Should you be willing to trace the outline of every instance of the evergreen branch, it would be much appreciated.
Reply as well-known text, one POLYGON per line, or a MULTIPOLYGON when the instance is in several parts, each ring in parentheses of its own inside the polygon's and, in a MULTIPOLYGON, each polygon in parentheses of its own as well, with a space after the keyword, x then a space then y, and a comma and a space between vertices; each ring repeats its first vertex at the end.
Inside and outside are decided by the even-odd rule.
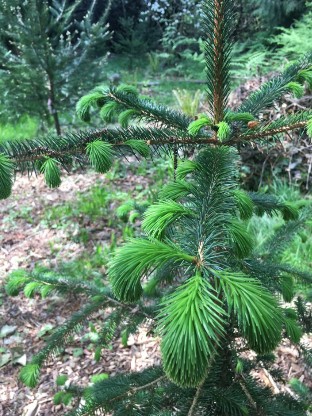
POLYGON ((271 352, 278 344, 281 338, 282 320, 282 314, 274 297, 266 288, 261 286, 260 281, 249 277, 241 273, 236 273, 229 271, 213 271, 212 269, 213 274, 221 280, 218 283, 222 288, 229 306, 229 313, 233 310, 237 317, 239 327, 252 349, 259 353, 271 352), (270 318, 274 315, 274 321, 270 318))
POLYGON ((84 396, 86 403, 83 407, 77 409, 69 413, 68 416, 87 416, 98 410, 110 411, 121 405, 124 411, 124 405, 123 401, 133 396, 142 391, 151 389, 166 378, 163 373, 162 369, 159 367, 153 367, 145 370, 139 373, 135 373, 124 375, 118 375, 106 380, 100 381, 87 389, 84 396))
POLYGON ((285 221, 290 220, 294 220, 298 219, 299 215, 298 209, 294 203, 289 203, 281 201, 280 198, 273 195, 265 194, 251 192, 248 194, 256 208, 255 213, 261 216, 265 211, 269 215, 276 214, 280 211, 285 221))
POLYGON ((209 0, 204 3, 203 27, 205 32, 205 50, 206 72, 207 77, 209 112, 214 121, 212 122, 216 125, 223 120, 224 112, 226 106, 229 93, 230 82, 229 78, 230 64, 230 57, 232 44, 231 37, 233 29, 232 21, 233 17, 233 2, 230 0, 209 0))
POLYGON ((168 244, 155 240, 140 239, 139 238, 130 240, 130 241, 116 251, 116 255, 110 263, 109 268, 109 275, 114 294, 120 299, 127 302, 133 302, 139 299, 143 292, 140 280, 145 274, 152 271, 155 267, 159 267, 172 260, 179 264, 186 262, 189 263, 194 263, 196 258, 184 252, 172 244, 168 244))
POLYGON ((164 368, 168 377, 181 387, 196 387, 207 377, 207 367, 215 355, 217 347, 225 334, 224 319, 226 315, 222 304, 215 291, 208 281, 197 272, 195 276, 188 279, 184 284, 179 286, 173 293, 162 300, 160 313, 158 317, 158 327, 162 337, 161 348, 164 368))
POLYGON ((255 409, 257 412, 258 407, 255 401, 252 396, 248 390, 248 389, 245 383, 245 379, 243 375, 241 375, 239 376, 240 380, 239 383, 248 400, 254 410, 255 409))
POLYGON ((308 207, 302 210, 298 219, 293 221, 290 221, 277 230, 278 231, 261 246, 258 251, 263 255, 270 256, 270 260, 274 259, 275 261, 281 255, 287 246, 288 243, 293 240, 293 239, 298 232, 305 224, 307 220, 311 218, 312 212, 312 207, 308 207))
POLYGON ((126 129, 120 129, 116 128, 72 133, 67 134, 62 137, 56 136, 49 136, 32 140, 10 141, 6 141, 0 145, 0 154, 2 154, 16 164, 16 168, 23 170, 27 167, 33 171, 33 165, 26 165, 29 163, 44 159, 49 157, 54 158, 60 162, 63 166, 71 166, 71 157, 78 157, 86 153, 86 146, 96 140, 101 140, 112 145, 117 152, 118 148, 130 151, 136 151, 133 141, 143 141, 152 148, 155 148, 173 144, 183 146, 188 145, 192 146, 197 145, 214 144, 218 143, 215 139, 205 136, 195 139, 186 132, 176 130, 152 128, 134 127, 130 127, 126 129))
POLYGON ((142 99, 137 97, 133 95, 120 92, 116 89, 111 89, 108 93, 108 97, 109 97, 127 108, 135 110, 138 112, 138 117, 153 122, 158 122, 171 128, 175 128, 185 130, 187 130, 188 126, 192 120, 191 118, 177 111, 171 109, 162 105, 157 104, 148 99, 142 99))
POLYGON ((297 123, 267 130, 256 132, 244 134, 241 135, 236 138, 232 139, 231 142, 232 143, 243 141, 252 141, 263 138, 267 137, 271 137, 282 133, 286 133, 290 131, 302 128, 305 128, 307 125, 307 121, 302 121, 297 123))
POLYGON ((192 210, 185 207, 179 203, 175 202, 172 200, 164 200, 157 203, 150 205, 145 212, 143 218, 142 227, 148 236, 158 239, 162 237, 164 232, 168 226, 181 218, 186 217, 193 217, 196 215, 192 210))
POLYGON ((100 287, 84 279, 80 279, 76 277, 70 277, 63 273, 39 269, 28 274, 23 270, 17 270, 11 273, 6 284, 6 291, 11 296, 15 296, 29 283, 37 283, 37 286, 33 289, 39 292, 44 297, 51 292, 66 293, 86 293, 90 295, 105 295, 110 293, 108 289, 104 287, 100 287))
POLYGON ((203 386, 205 382, 205 378, 204 378, 197 388, 196 391, 196 393, 192 402, 190 409, 188 413, 188 416, 192 416, 195 415, 195 409, 199 399, 203 386))
POLYGON ((284 93, 289 92, 288 84, 293 81, 297 80, 298 75, 300 70, 307 69, 311 67, 312 59, 312 52, 310 52, 297 62, 289 67, 281 74, 262 85, 259 90, 251 94, 249 98, 245 100, 243 104, 239 107, 238 112, 247 112, 256 115, 263 109, 269 107, 273 102, 275 100, 281 97, 284 93))
MULTIPOLYGON (((117 107, 112 107, 112 114, 126 110, 131 110, 131 113, 125 113, 126 118, 130 117, 131 118, 143 119, 149 122, 155 122, 169 127, 183 130, 187 130, 188 126, 192 120, 192 119, 184 114, 165 106, 157 104, 148 99, 139 98, 133 90, 128 91, 130 87, 124 86, 117 88, 112 88, 108 90, 99 88, 94 91, 94 94, 102 93, 102 98, 96 97, 97 103, 102 99, 104 106, 102 109, 106 112, 104 108, 111 109, 107 107, 112 103, 116 103, 117 107)), ((88 108, 83 108, 83 112, 87 114, 88 108)), ((93 96, 91 92, 90 97, 93 96)))

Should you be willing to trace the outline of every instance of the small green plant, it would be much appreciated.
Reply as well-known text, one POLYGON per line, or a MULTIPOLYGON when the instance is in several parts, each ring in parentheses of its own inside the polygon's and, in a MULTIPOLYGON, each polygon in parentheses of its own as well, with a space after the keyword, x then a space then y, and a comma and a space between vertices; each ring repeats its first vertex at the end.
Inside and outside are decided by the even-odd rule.
POLYGON ((181 110, 186 114, 191 117, 195 117, 198 113, 202 97, 202 94, 200 90, 196 90, 195 92, 191 92, 184 89, 175 89, 174 91, 173 89, 173 94, 177 101, 181 110))
POLYGON ((99 412, 117 415, 140 415, 290 416, 305 416, 308 408, 306 401, 288 394, 275 394, 252 377, 253 372, 263 368, 273 376, 282 376, 274 370, 274 351, 283 337, 287 338, 309 357, 311 353, 300 344, 302 334, 310 330, 311 314, 303 299, 297 295, 295 281, 311 283, 312 273, 283 262, 283 254, 297 234, 311 218, 311 206, 302 207, 269 194, 244 192, 239 186, 239 150, 246 143, 273 142, 295 130, 312 138, 312 111, 303 111, 266 122, 258 115, 286 93, 298 93, 311 75, 312 52, 263 85, 246 99, 235 112, 227 108, 230 89, 230 63, 234 14, 232 0, 205 0, 203 12, 203 27, 206 34, 205 48, 207 112, 194 119, 185 114, 140 96, 135 88, 125 85, 110 88, 98 87, 80 100, 76 108, 81 118, 88 122, 92 109, 98 109, 105 121, 118 120, 121 126, 66 135, 61 141, 51 137, 20 143, 12 148, 8 145, 0 145, 0 197, 7 198, 11 192, 14 170, 41 170, 43 162, 46 184, 52 188, 61 181, 59 166, 67 166, 84 158, 101 174, 110 169, 114 159, 130 154, 148 158, 151 152, 173 154, 173 179, 159 189, 158 199, 145 210, 142 223, 142 234, 117 247, 107 266, 107 274, 94 282, 78 277, 47 273, 15 273, 7 282, 7 293, 15 296, 23 289, 27 296, 38 292, 45 296, 52 292, 82 293, 89 298, 83 307, 52 333, 45 346, 20 373, 21 380, 31 388, 38 383, 42 366, 99 310, 106 310, 105 319, 98 333, 95 357, 100 360, 101 350, 121 335, 123 341, 145 321, 159 337, 163 364, 137 373, 123 374, 96 382, 84 391, 84 401, 69 414, 73 416, 91 415, 99 412), (284 223, 259 246, 255 242, 248 225, 251 218, 265 214, 282 216, 284 223), (178 160, 179 153, 186 149, 197 150, 194 158, 178 160), (285 308, 283 303, 293 301, 291 307, 285 308))

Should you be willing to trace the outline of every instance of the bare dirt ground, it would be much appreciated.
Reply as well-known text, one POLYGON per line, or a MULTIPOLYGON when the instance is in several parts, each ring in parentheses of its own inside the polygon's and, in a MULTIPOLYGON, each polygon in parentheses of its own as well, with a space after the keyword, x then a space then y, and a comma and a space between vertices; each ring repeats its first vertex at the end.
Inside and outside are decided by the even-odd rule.
MULTIPOLYGON (((0 311, 0 331, 3 327, 8 331, 7 335, 0 339, 0 396, 0 416, 34 416, 61 415, 66 412, 63 405, 53 406, 53 395, 56 391, 55 378, 60 374, 68 375, 70 381, 80 385, 87 385, 92 375, 100 373, 107 373, 111 375, 124 371, 136 371, 159 362, 158 341, 146 335, 146 331, 143 327, 139 333, 129 338, 127 347, 123 347, 120 341, 113 343, 112 348, 103 351, 102 359, 98 364, 94 360, 94 353, 87 348, 79 349, 79 357, 75 352, 81 345, 78 335, 62 356, 56 358, 44 367, 39 386, 34 389, 27 388, 19 381, 18 376, 21 366, 30 361, 32 355, 44 346, 44 335, 40 337, 40 330, 48 324, 55 328, 84 304, 85 298, 76 299, 71 297, 70 302, 56 296, 42 300, 41 298, 29 299, 22 294, 17 297, 9 297, 2 291, 0 311)), ((31 269, 37 263, 54 266, 61 262, 71 261, 94 250, 95 244, 109 242, 112 229, 95 223, 91 241, 86 244, 74 242, 62 228, 49 228, 42 220, 44 211, 46 207, 74 200, 76 193, 86 190, 100 180, 105 184, 104 176, 93 173, 76 173, 64 177, 61 187, 56 190, 48 189, 41 178, 18 177, 11 198, 0 202, 0 283, 3 284, 8 273, 17 268, 31 269), (52 246, 55 254, 50 254, 52 246)), ((127 192, 131 195, 139 182, 145 187, 148 181, 141 177, 133 178, 130 174, 126 179, 114 181, 113 185, 127 192)), ((101 319, 101 312, 92 319, 101 319)))
MULTIPOLYGON (((53 395, 56 391, 55 378, 60 374, 68 375, 70 381, 80 385, 87 385, 92 375, 100 373, 107 373, 111 375, 124 371, 136 371, 160 362, 158 340, 147 336, 145 328, 141 329, 139 333, 129 338, 127 347, 123 347, 120 340, 113 343, 112 348, 103 351, 101 362, 95 363, 93 352, 86 347, 78 355, 74 353, 81 345, 78 335, 70 347, 66 348, 63 354, 44 366, 38 387, 34 389, 26 388, 18 379, 19 371, 44 344, 44 335, 40 335, 40 330, 49 323, 54 328, 61 324, 73 312, 79 309, 85 301, 84 296, 78 299, 72 298, 68 301, 55 296, 43 300, 38 297, 29 300, 22 294, 17 297, 8 297, 2 288, 0 300, 0 328, 7 327, 7 334, 0 339, 0 416, 35 416, 62 415, 66 413, 65 406, 53 404, 53 395)), ((94 241, 105 243, 105 238, 109 241, 112 230, 107 224, 102 227, 94 226, 93 239, 86 244, 73 241, 62 228, 49 228, 42 219, 46 207, 74 200, 77 192, 86 190, 99 179, 105 184, 103 176, 92 173, 76 173, 64 177, 61 187, 56 190, 47 189, 41 178, 32 178, 18 177, 11 198, 0 202, 0 283, 3 284, 8 273, 17 268, 31 269, 37 262, 54 267, 61 261, 69 261, 87 253, 91 253, 94 248, 94 241)), ((295 376, 312 387, 310 370, 304 366, 296 348, 284 341, 276 353, 278 357, 276 365, 283 369, 289 379, 295 376)), ((146 178, 129 176, 122 180, 116 180, 113 185, 121 188, 131 196, 139 182, 144 188, 147 184, 146 178)), ((268 374, 262 372, 257 375, 262 381, 276 391, 283 389, 289 390, 287 386, 276 385, 268 374)), ((101 320, 101 313, 94 318, 101 320)))

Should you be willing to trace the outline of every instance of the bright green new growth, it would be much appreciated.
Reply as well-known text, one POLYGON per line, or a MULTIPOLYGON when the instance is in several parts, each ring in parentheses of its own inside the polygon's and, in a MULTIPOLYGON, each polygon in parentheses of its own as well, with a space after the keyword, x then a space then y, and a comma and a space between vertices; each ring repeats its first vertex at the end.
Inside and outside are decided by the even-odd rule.
POLYGON ((20 373, 20 379, 26 386, 34 388, 37 385, 40 373, 40 365, 38 364, 29 364, 23 368, 20 373))
POLYGON ((143 157, 147 158, 150 154, 150 148, 146 143, 145 141, 141 140, 129 140, 125 142, 125 145, 130 147, 133 150, 143 157))
POLYGON ((309 69, 302 70, 298 72, 298 78, 299 82, 306 82, 311 90, 312 86, 312 70, 311 68, 309 69))
POLYGON ((93 107, 98 107, 103 97, 102 93, 96 90, 90 93, 91 94, 86 95, 79 100, 76 105, 76 112, 80 119, 87 122, 91 119, 90 113, 90 109, 93 107))
POLYGON ((181 180, 177 180, 174 182, 172 182, 168 184, 162 189, 160 190, 159 195, 158 195, 161 200, 171 200, 175 201, 176 200, 187 196, 192 193, 192 188, 188 182, 181 180))
POLYGON ((206 377, 209 366, 209 362, 213 360, 214 355, 225 334, 225 312, 215 290, 207 280, 198 273, 190 278, 170 295, 164 298, 161 304, 162 308, 158 318, 158 326, 162 339, 161 347, 164 363, 164 368, 169 378, 179 385, 186 387, 195 387, 206 377))
POLYGON ((289 90, 290 91, 294 94, 295 98, 301 98, 304 94, 304 89, 303 85, 300 84, 296 82, 291 82, 286 85, 286 86, 289 90))
POLYGON ((129 109, 120 113, 118 119, 119 124, 124 128, 128 127, 130 120, 136 116, 138 114, 136 110, 130 109, 129 109))
POLYGON ((176 171, 176 177, 181 180, 183 179, 189 174, 193 172, 197 169, 198 166, 197 166, 196 162, 190 161, 191 160, 187 160, 182 162, 178 165, 178 167, 176 171))
POLYGON ((253 114, 247 112, 243 113, 237 112, 239 113, 235 113, 233 112, 229 111, 225 114, 224 119, 225 121, 229 122, 233 122, 237 121, 247 122, 255 120, 255 118, 253 114))
POLYGON ((44 174, 45 181, 47 185, 51 188, 55 188, 60 186, 61 182, 61 175, 57 160, 53 158, 47 158, 46 160, 41 167, 40 172, 44 174))
POLYGON ((143 230, 151 237, 157 238, 161 238, 164 231, 168 226, 178 219, 182 217, 192 217, 194 214, 192 210, 186 208, 182 205, 171 200, 161 201, 157 203, 150 206, 145 213, 142 225, 143 230))
POLYGON ((202 116, 201 116, 196 120, 191 123, 190 124, 188 127, 188 131, 191 135, 196 136, 203 127, 211 126, 212 124, 212 120, 208 117, 204 115, 202 116))
POLYGON ((217 136, 221 142, 222 142, 228 138, 230 134, 230 128, 229 124, 223 121, 217 124, 218 129, 217 136))
POLYGON ((312 117, 308 120, 307 127, 307 133, 310 138, 312 138, 312 117))
POLYGON ((86 148, 86 152, 89 158, 91 164, 97 172, 102 173, 107 172, 110 168, 112 164, 113 151, 111 145, 100 140, 96 140, 88 144, 86 148))
POLYGON ((140 280, 147 274, 157 267, 160 267, 170 260, 178 263, 185 262, 194 262, 194 257, 181 251, 176 246, 168 245, 156 240, 135 239, 118 249, 114 258, 110 264, 109 271, 109 275, 114 294, 120 299, 127 302, 133 302, 139 299, 143 292, 140 280))
POLYGON ((220 284, 225 293, 226 298, 229 306, 229 313, 233 310, 238 319, 238 324, 240 329, 248 341, 250 348, 260 354, 268 353, 274 349, 278 344, 281 338, 282 320, 282 315, 277 303, 271 293, 263 287, 261 287, 260 282, 241 273, 236 273, 224 271, 222 272, 215 272, 220 278, 220 284))

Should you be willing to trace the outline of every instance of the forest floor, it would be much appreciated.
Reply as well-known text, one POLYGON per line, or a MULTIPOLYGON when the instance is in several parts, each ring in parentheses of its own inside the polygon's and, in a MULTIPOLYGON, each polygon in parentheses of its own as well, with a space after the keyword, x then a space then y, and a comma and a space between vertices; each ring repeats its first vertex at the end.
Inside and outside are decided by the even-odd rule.
MULTIPOLYGON (((138 334, 129 337, 127 347, 123 347, 120 340, 112 344, 110 349, 103 350, 101 362, 96 363, 90 342, 81 342, 81 334, 75 337, 70 346, 65 349, 64 353, 45 365, 37 388, 32 390, 26 387, 19 381, 18 376, 21 366, 29 362, 32 356, 44 346, 44 338, 75 311, 79 310, 86 300, 84 296, 79 298, 71 297, 69 301, 57 296, 42 299, 38 296, 31 300, 22 294, 16 297, 7 297, 2 286, 0 301, 1 318, 0 323, 0 402, 0 416, 25 416, 65 414, 65 406, 53 404, 53 393, 56 393, 56 377, 61 374, 66 374, 71 382, 81 385, 88 385, 91 376, 100 373, 114 374, 127 371, 138 371, 147 366, 159 363, 158 341, 146 335, 146 330, 143 326, 138 334)), ((82 261, 93 256, 96 247, 109 245, 112 232, 121 234, 114 224, 108 226, 106 218, 97 218, 95 222, 84 223, 92 237, 87 242, 74 240, 70 229, 65 230, 62 226, 50 228, 44 220, 44 212, 52 206, 60 205, 77 199, 77 193, 82 193, 99 182, 105 187, 106 183, 102 176, 94 173, 75 173, 64 178, 61 187, 56 190, 48 189, 41 178, 17 178, 11 199, 0 202, 0 281, 1 287, 10 272, 18 268, 32 269, 36 263, 56 268, 60 263, 82 261)), ((149 182, 142 177, 129 176, 124 179, 113 180, 110 185, 127 192, 130 198, 136 191, 139 183, 144 188, 149 182)), ((100 313, 91 320, 96 321, 102 318, 100 313)), ((98 272, 105 272, 105 266, 99 266, 98 272)))

